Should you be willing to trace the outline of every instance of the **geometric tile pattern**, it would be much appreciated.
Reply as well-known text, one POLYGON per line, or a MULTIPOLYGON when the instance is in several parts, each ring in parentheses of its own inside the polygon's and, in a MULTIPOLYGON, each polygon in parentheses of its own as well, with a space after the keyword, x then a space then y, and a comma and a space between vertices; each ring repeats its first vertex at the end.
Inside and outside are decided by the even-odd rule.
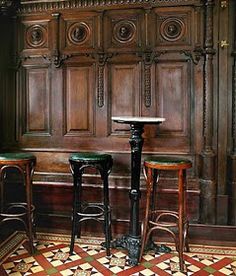
POLYGON ((139 265, 131 267, 128 263, 127 250, 117 249, 111 249, 111 256, 107 257, 105 251, 101 244, 103 240, 98 238, 85 238, 77 239, 75 245, 73 255, 69 255, 69 247, 70 237, 65 235, 37 233, 37 239, 34 243, 35 249, 35 253, 31 256, 26 249, 27 244, 25 237, 22 233, 17 232, 0 247, 0 276, 8 275, 12 276, 31 275, 43 276, 47 275, 60 276, 58 275, 67 276, 126 276, 130 275, 137 276, 151 276, 158 275, 163 276, 174 275, 179 276, 183 275, 206 276, 236 275, 236 247, 220 247, 201 245, 190 245, 190 252, 184 253, 185 267, 185 272, 179 272, 178 255, 174 250, 173 244, 166 244, 173 250, 169 253, 155 253, 151 251, 144 255, 142 261, 139 265), (12 252, 7 252, 8 248, 12 252))

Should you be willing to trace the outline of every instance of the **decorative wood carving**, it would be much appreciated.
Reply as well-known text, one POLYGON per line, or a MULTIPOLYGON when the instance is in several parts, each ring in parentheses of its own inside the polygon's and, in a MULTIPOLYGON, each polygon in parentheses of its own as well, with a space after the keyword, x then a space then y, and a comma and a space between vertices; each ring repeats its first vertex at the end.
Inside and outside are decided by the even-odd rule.
POLYGON ((200 60, 203 55, 203 50, 200 46, 196 46, 194 50, 193 51, 185 50, 180 51, 180 53, 182 53, 190 60, 196 65, 198 64, 200 60))
POLYGON ((150 107, 152 103, 151 102, 151 67, 154 60, 156 60, 157 55, 156 54, 155 52, 151 51, 147 51, 143 53, 142 57, 144 65, 144 91, 145 103, 145 107, 150 107))
POLYGON ((79 22, 71 25, 68 30, 68 37, 69 41, 73 44, 79 45, 84 43, 88 40, 91 35, 91 31, 89 26, 84 22, 79 22))
POLYGON ((115 24, 113 28, 113 40, 120 43, 132 43, 133 39, 134 40, 136 33, 136 26, 133 21, 127 20, 123 20, 116 23, 115 24))
POLYGON ((203 135, 204 141, 202 153, 202 169, 200 182, 201 186, 201 219, 200 217, 202 223, 210 223, 214 224, 216 220, 216 204, 215 200, 216 196, 215 165, 215 154, 213 150, 213 58, 215 51, 213 48, 213 14, 214 0, 205 0, 205 31, 204 54, 204 81, 203 110, 203 135), (211 205, 211 208, 207 207, 211 205))
POLYGON ((156 16, 156 23, 157 31, 155 39, 155 47, 162 47, 167 46, 170 48, 176 48, 176 46, 181 46, 190 47, 193 42, 192 34, 193 26, 192 26, 194 21, 193 18, 193 13, 191 8, 188 7, 184 8, 174 7, 167 10, 164 8, 158 8, 154 9, 156 16))
POLYGON ((102 53, 98 53, 97 57, 98 63, 98 85, 97 90, 98 88, 97 97, 97 104, 100 108, 104 106, 104 69, 106 62, 107 64, 108 59, 112 58, 113 54, 112 53, 108 54, 102 53))
POLYGON ((29 26, 26 31, 26 42, 28 47, 31 48, 40 48, 44 47, 47 43, 47 30, 45 27, 45 26, 38 24, 30 26, 29 26))
POLYGON ((178 5, 199 5, 201 2, 201 0, 131 0, 102 0, 102 4, 97 0, 66 0, 62 2, 58 2, 57 0, 52 0, 46 2, 42 0, 42 1, 31 3, 27 0, 21 0, 21 7, 19 11, 21 13, 32 13, 45 10, 44 11, 64 9, 86 8, 99 7, 105 8, 115 6, 113 7, 120 6, 125 6, 130 5, 135 6, 143 4, 155 6, 159 6, 178 5))
POLYGON ((104 49, 108 51, 115 51, 119 52, 126 51, 134 51, 141 48, 143 41, 143 34, 141 30, 142 22, 141 24, 143 15, 141 9, 126 11, 108 11, 104 19, 105 23, 104 29, 106 29, 104 40, 105 44, 104 49), (127 15, 124 17, 124 13, 127 15))

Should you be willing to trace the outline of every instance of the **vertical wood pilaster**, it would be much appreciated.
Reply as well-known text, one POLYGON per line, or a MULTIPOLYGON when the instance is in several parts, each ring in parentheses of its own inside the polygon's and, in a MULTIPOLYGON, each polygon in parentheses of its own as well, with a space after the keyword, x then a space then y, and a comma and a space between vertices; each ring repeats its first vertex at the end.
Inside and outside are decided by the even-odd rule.
MULTIPOLYGON (((236 225, 236 32, 235 28, 236 24, 236 18, 235 16, 234 29, 234 46, 232 54, 233 58, 232 79, 232 132, 230 160, 229 170, 230 172, 230 184, 231 200, 231 204, 229 220, 230 224, 236 225)), ((234 6, 234 13, 236 12, 236 8, 234 6)))
POLYGON ((203 101, 203 132, 204 142, 203 149, 201 154, 202 158, 202 166, 200 182, 201 197, 200 208, 200 217, 201 223, 205 223, 214 224, 216 220, 216 192, 215 169, 215 154, 213 148, 213 58, 215 51, 213 48, 213 16, 214 0, 205 0, 205 30, 204 53, 204 73, 203 80, 204 78, 203 92, 204 96, 203 101))

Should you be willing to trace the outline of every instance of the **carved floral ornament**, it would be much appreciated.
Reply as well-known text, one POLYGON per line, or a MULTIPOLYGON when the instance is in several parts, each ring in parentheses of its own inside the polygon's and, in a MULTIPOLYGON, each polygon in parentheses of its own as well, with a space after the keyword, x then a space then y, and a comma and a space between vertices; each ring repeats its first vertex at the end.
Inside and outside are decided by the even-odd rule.
POLYGON ((135 24, 131 21, 125 21, 124 20, 117 22, 114 26, 113 31, 113 35, 114 39, 120 43, 125 43, 132 42, 134 39, 136 32, 136 28, 135 24))
POLYGON ((86 42, 90 37, 91 35, 91 31, 89 26, 84 22, 79 22, 71 25, 68 30, 68 38, 71 43, 76 44, 82 44, 86 42))
POLYGON ((30 26, 26 31, 26 41, 29 46, 34 48, 38 47, 42 47, 46 42, 46 29, 41 25, 32 25, 34 26, 30 26))
POLYGON ((160 33, 163 38, 167 41, 172 42, 180 40, 185 34, 185 25, 183 21, 181 19, 177 18, 167 18, 161 23, 160 28, 160 33))

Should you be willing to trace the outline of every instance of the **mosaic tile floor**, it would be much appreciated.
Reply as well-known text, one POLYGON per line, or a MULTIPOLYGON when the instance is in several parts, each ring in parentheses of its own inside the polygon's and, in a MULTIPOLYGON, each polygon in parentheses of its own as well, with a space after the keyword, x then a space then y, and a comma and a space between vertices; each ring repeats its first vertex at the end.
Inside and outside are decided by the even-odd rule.
POLYGON ((122 250, 112 249, 112 253, 110 257, 106 256, 105 251, 101 246, 101 239, 86 238, 78 239, 75 246, 75 250, 76 254, 69 256, 69 247, 70 237, 66 235, 50 234, 38 233, 35 243, 36 253, 32 256, 29 255, 26 249, 25 237, 23 233, 16 232, 6 241, 0 247, 0 276, 9 275, 13 276, 30 275, 36 275, 40 276, 49 275, 57 276, 61 275, 66 276, 73 276, 71 275, 82 276, 121 275, 126 276, 130 275, 139 276, 149 276, 158 275, 162 276, 175 275, 200 275, 198 276, 213 275, 217 276, 224 275, 236 275, 236 247, 221 247, 194 245, 190 245, 191 253, 185 253, 185 273, 180 273, 178 265, 178 258, 176 253, 172 244, 167 244, 173 251, 167 254, 150 252, 144 256, 142 262, 137 266, 129 267, 127 260, 126 250, 122 250))

